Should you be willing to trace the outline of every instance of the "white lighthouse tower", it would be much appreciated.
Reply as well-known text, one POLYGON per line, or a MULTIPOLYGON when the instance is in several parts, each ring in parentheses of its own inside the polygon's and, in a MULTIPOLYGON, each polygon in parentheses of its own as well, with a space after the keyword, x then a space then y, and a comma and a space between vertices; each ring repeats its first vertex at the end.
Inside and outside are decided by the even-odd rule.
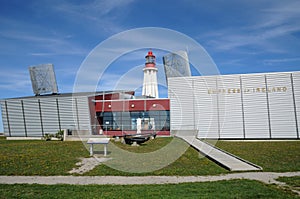
POLYGON ((143 96, 157 98, 159 97, 158 93, 157 74, 158 69, 156 68, 155 57, 152 52, 151 49, 146 56, 145 55, 146 61, 145 66, 143 70, 144 72, 144 79, 142 93, 143 96))

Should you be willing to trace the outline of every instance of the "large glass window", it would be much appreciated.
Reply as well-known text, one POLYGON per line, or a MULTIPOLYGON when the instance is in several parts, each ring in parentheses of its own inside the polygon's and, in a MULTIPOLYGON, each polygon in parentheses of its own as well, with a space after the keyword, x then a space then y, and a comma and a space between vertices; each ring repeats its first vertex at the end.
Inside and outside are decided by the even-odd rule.
POLYGON ((140 119, 141 130, 169 131, 170 129, 170 116, 169 111, 146 111, 148 112, 140 111, 136 111, 134 112, 98 112, 97 114, 98 120, 102 129, 105 130, 137 130, 138 120, 139 117, 140 119))

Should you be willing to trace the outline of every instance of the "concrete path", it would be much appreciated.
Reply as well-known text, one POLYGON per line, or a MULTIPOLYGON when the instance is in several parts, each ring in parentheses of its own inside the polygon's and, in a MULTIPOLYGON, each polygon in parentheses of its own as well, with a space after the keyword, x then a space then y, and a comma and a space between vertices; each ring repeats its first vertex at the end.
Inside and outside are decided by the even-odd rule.
POLYGON ((192 146, 194 147, 202 153, 214 160, 228 169, 232 171, 253 171, 262 170, 262 168, 261 167, 242 159, 227 152, 221 150, 196 138, 194 137, 196 136, 187 136, 179 135, 181 136, 176 136, 184 140, 192 146))
POLYGON ((223 180, 242 179, 247 179, 260 181, 269 184, 273 184, 284 185, 284 183, 275 180, 279 177, 283 177, 300 176, 300 172, 275 173, 273 172, 249 172, 245 173, 236 173, 213 176, 137 176, 84 176, 0 176, 0 184, 42 184, 46 185, 61 184, 84 185, 90 185, 94 184, 99 185, 113 184, 114 185, 124 185, 159 184, 174 184, 192 182, 210 182, 223 180))

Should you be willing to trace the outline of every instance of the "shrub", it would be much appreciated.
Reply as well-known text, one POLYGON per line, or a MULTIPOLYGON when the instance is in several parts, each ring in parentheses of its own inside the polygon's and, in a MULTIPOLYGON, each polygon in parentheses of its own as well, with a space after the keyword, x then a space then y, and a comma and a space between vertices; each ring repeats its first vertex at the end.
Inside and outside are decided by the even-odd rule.
POLYGON ((63 140, 64 136, 63 138, 64 134, 64 130, 60 130, 56 133, 55 137, 60 140, 63 141, 63 140))
POLYGON ((43 138, 45 141, 49 141, 53 139, 54 138, 56 138, 56 140, 60 140, 63 141, 63 139, 64 131, 62 130, 58 130, 58 132, 54 135, 55 134, 46 133, 43 137, 43 138))

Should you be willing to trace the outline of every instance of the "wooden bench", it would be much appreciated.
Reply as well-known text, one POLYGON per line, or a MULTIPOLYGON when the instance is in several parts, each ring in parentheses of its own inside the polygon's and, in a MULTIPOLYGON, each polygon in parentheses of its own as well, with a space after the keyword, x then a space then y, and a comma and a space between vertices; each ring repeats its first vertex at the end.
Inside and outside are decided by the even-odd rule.
POLYGON ((110 138, 89 138, 87 142, 87 144, 90 144, 90 156, 93 156, 93 145, 96 144, 103 144, 104 146, 104 156, 108 155, 107 154, 107 146, 110 140, 110 138))

